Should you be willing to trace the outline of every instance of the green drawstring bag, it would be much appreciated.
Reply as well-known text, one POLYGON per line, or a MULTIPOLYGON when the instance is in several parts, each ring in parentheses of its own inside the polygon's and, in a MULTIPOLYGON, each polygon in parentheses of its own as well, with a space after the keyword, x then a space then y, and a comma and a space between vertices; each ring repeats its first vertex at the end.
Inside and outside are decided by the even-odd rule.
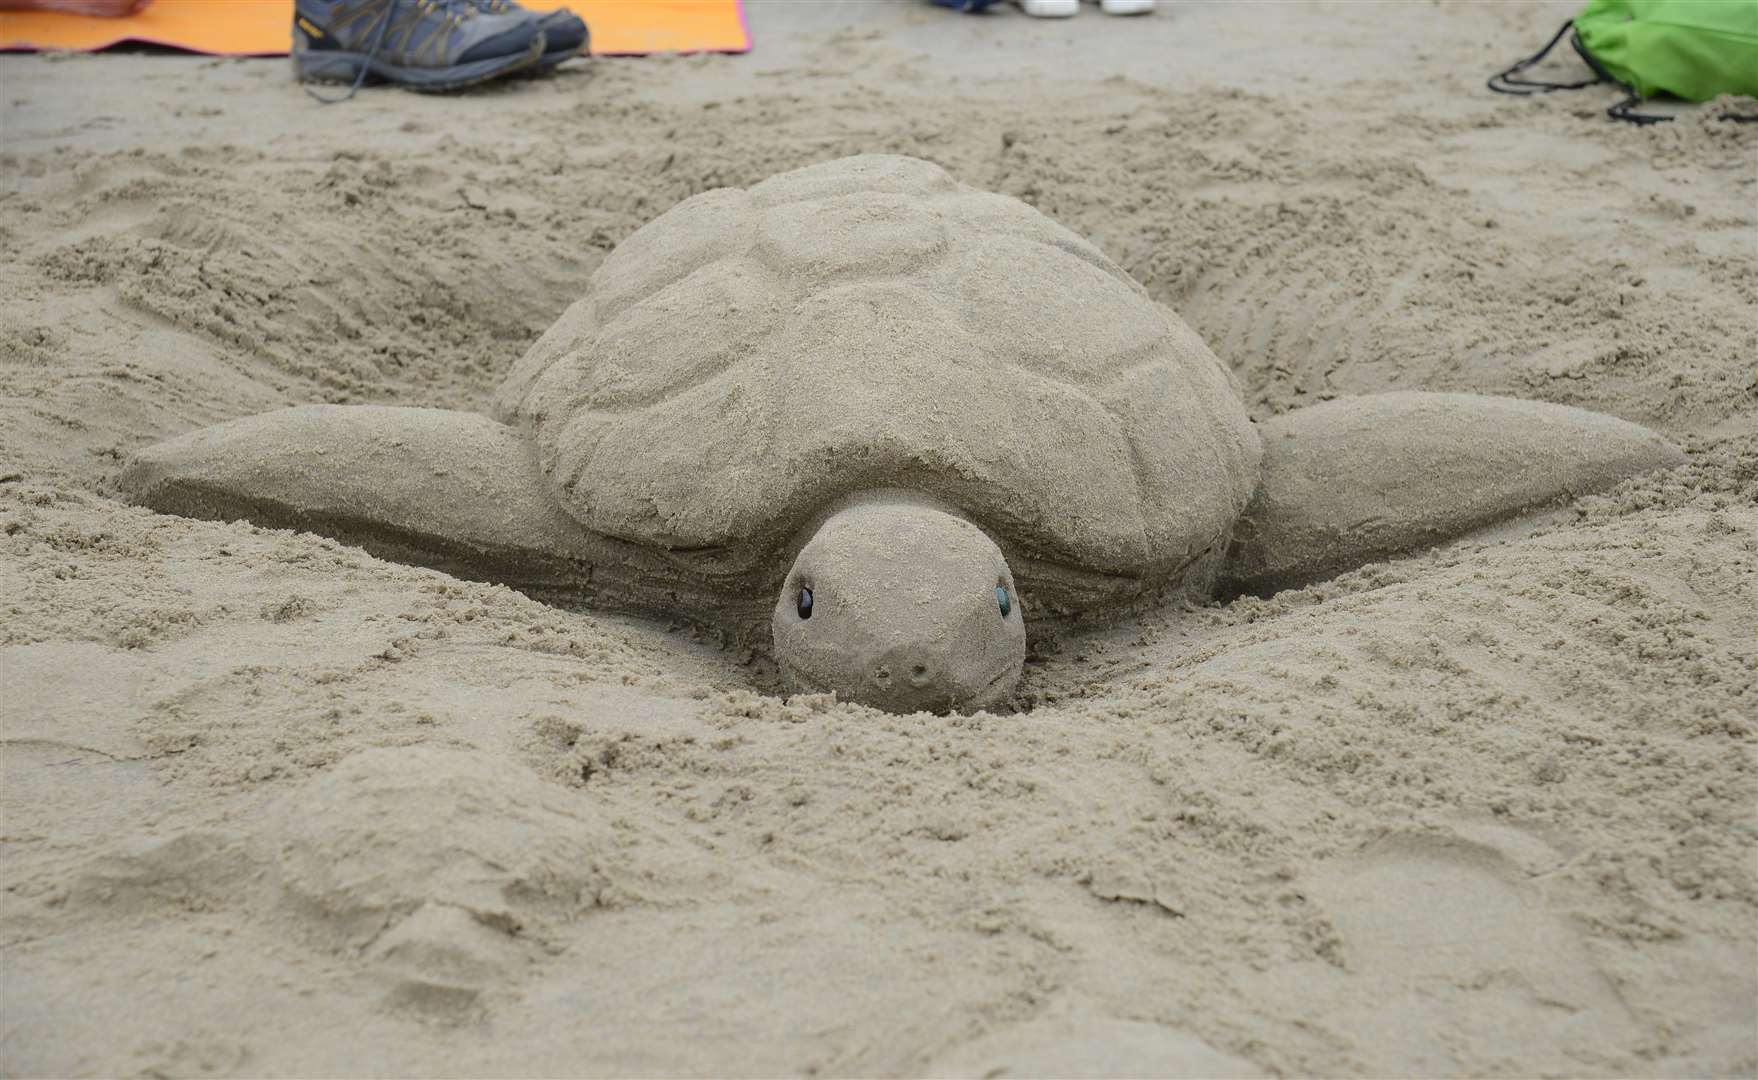
POLYGON ((1524 95, 1584 87, 1608 80, 1625 88, 1630 96, 1607 111, 1613 116, 1642 124, 1671 118, 1632 112, 1633 105, 1663 93, 1691 101, 1703 101, 1724 93, 1758 97, 1758 0, 1592 0, 1537 53, 1490 78, 1488 86, 1497 92, 1524 95), (1596 77, 1568 84, 1526 79, 1521 73, 1543 59, 1572 28, 1571 44, 1596 77))

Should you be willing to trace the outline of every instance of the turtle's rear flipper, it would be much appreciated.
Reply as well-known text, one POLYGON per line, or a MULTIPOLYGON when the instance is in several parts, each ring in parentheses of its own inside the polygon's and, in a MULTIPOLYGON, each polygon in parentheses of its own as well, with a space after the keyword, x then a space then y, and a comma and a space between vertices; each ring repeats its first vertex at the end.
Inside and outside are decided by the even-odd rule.
POLYGON ((1262 482, 1237 526, 1224 573, 1221 592, 1266 594, 1319 580, 1373 560, 1444 541, 1549 503, 1602 490, 1633 474, 1682 465, 1685 453, 1651 430, 1602 414, 1542 402, 1464 394, 1400 392, 1331 401, 1285 414, 1259 426, 1265 449, 1262 482))
POLYGON ((217 520, 248 520, 257 524, 316 532, 361 546, 381 557, 433 567, 463 576, 535 589, 564 588, 589 577, 585 537, 549 494, 530 445, 517 431, 477 414, 444 410, 374 406, 307 406, 248 417, 196 431, 142 450, 125 467, 119 483, 129 499, 164 512, 217 520))

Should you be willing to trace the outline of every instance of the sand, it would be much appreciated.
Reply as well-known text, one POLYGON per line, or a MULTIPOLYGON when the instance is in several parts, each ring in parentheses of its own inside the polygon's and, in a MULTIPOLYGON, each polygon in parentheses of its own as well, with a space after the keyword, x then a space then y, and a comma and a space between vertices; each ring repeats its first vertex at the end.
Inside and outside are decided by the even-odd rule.
POLYGON ((1571 6, 1175 5, 1146 21, 963 19, 923 6, 755 4, 751 56, 598 62, 551 81, 447 100, 384 92, 321 111, 288 82, 285 64, 147 57, 5 58, 0 194, 0 1070, 14 1075, 1228 1073, 1751 1075, 1758 1072, 1758 780, 1753 773, 1758 700, 1758 130, 1718 118, 1753 103, 1719 102, 1668 126, 1636 130, 1603 119, 1610 91, 1514 102, 1479 91, 1483 74, 1542 42, 1571 6), (763 695, 740 652, 687 629, 567 610, 306 535, 154 515, 115 497, 124 454, 205 424, 292 404, 350 402, 486 410, 503 377, 622 236, 686 195, 870 149, 926 156, 973 185, 1018 196, 1091 239, 1189 323, 1235 371, 1257 418, 1346 394, 1415 389, 1508 394, 1589 408, 1654 428, 1686 448, 1691 461, 1508 531, 1362 569, 1273 599, 1149 612, 1029 656, 1020 711, 1004 715, 895 717, 819 698, 763 695))

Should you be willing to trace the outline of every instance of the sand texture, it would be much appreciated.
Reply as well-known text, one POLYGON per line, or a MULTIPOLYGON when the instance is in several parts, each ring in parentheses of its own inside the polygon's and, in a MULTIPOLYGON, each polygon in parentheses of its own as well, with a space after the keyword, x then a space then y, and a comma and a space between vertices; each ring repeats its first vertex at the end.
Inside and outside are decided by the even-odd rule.
POLYGON ((1515 102, 1480 91, 1483 75, 1540 44, 1571 5, 1242 5, 1164 4, 1149 21, 963 19, 925 5, 753 5, 752 55, 592 63, 555 79, 448 100, 385 92, 319 111, 278 64, 143 56, 0 59, 0 939, 0 1071, 10 1075, 1250 1074, 1755 1075, 1758 1065, 1758 133, 1722 101, 1653 129, 1605 121, 1609 90, 1515 102), (1595 410, 1660 432, 1689 460, 1504 529, 1263 599, 1163 607, 1041 644, 1028 657, 1016 713, 896 717, 815 696, 773 697, 760 659, 699 630, 572 610, 300 532, 155 514, 118 498, 122 459, 149 444, 260 411, 320 402, 490 411, 520 356, 569 310, 616 243, 685 197, 872 150, 928 158, 971 187, 1016 196, 1090 241, 1183 318, 1231 370, 1254 420, 1347 395, 1416 390, 1508 395, 1595 410))

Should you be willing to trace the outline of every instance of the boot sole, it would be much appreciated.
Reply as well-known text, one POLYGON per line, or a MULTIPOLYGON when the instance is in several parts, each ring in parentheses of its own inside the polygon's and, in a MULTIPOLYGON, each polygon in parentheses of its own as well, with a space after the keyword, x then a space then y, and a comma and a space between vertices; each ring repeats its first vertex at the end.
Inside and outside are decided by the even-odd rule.
POLYGON ((556 67, 570 59, 589 55, 591 37, 589 28, 587 33, 578 46, 572 49, 555 49, 547 50, 532 67, 525 69, 518 74, 522 78, 532 78, 547 75, 554 71, 556 67))
POLYGON ((544 59, 544 40, 539 34, 526 52, 439 68, 398 66, 367 54, 337 51, 304 51, 294 54, 296 73, 301 81, 340 83, 352 83, 359 75, 363 65, 367 70, 367 81, 392 83, 419 92, 444 92, 466 88, 532 67, 544 59))
POLYGON ((1039 18, 1069 18, 1079 14, 1080 5, 1079 0, 1018 0, 1019 7, 1026 15, 1039 18))
POLYGON ((530 75, 547 73, 562 63, 570 59, 588 54, 587 46, 583 45, 578 48, 570 50, 557 50, 543 54, 532 68, 526 70, 524 74, 530 75))

